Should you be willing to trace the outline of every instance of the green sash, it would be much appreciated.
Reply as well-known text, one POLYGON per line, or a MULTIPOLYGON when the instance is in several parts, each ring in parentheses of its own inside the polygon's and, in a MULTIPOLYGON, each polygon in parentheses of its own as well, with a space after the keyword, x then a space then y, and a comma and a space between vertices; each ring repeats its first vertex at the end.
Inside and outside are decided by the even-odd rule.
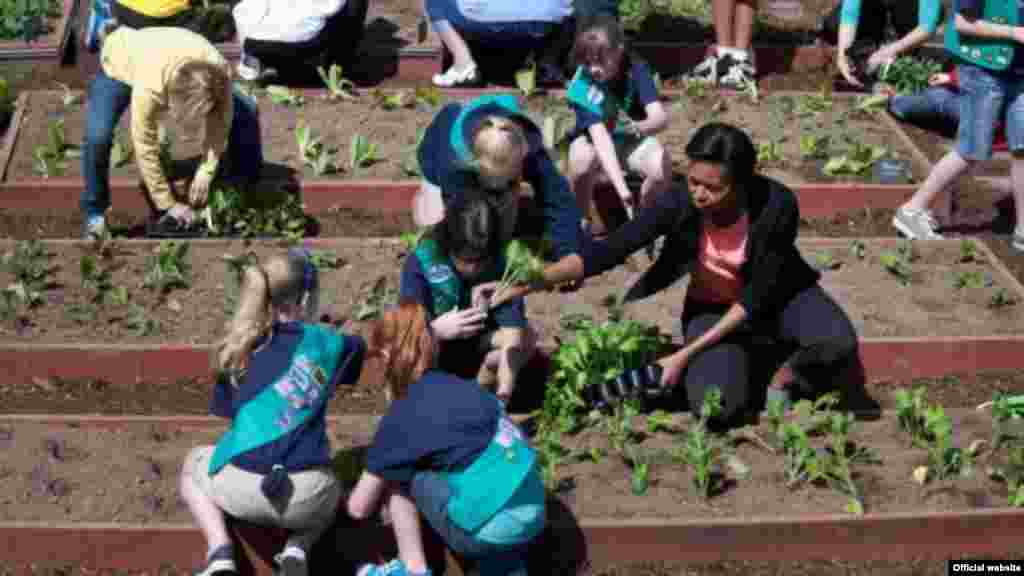
POLYGON ((595 81, 581 66, 577 70, 568 87, 566 96, 569 101, 600 117, 604 121, 609 132, 613 133, 621 130, 619 123, 619 111, 628 112, 632 105, 633 95, 633 84, 627 81, 627 94, 622 102, 602 84, 595 81))
MULTIPOLYGON (((953 8, 950 18, 946 24, 944 43, 946 50, 957 57, 962 61, 997 72, 1006 70, 1013 60, 1015 45, 1014 41, 992 39, 969 36, 964 37, 956 30, 955 19, 959 6, 959 0, 953 0, 953 8)), ((1018 26, 1019 12, 1016 0, 985 0, 982 19, 989 22, 1011 26, 1018 26)))
POLYGON ((450 258, 441 253, 440 248, 432 238, 422 238, 415 249, 414 253, 427 280, 430 287, 432 298, 431 304, 433 315, 437 317, 464 304, 468 294, 462 281, 456 271, 450 258))
POLYGON ((447 506, 448 518, 461 528, 472 533, 476 531, 497 514, 514 495, 535 465, 536 455, 517 426, 502 411, 495 436, 487 447, 470 466, 461 472, 448 474, 448 479, 451 495, 447 506))
POLYGON ((303 324, 303 336, 293 355, 289 367, 268 386, 241 407, 228 430, 216 445, 209 467, 209 475, 214 475, 236 456, 272 442, 295 430, 320 410, 329 398, 329 385, 333 378, 344 349, 344 339, 334 331, 320 326, 303 324))

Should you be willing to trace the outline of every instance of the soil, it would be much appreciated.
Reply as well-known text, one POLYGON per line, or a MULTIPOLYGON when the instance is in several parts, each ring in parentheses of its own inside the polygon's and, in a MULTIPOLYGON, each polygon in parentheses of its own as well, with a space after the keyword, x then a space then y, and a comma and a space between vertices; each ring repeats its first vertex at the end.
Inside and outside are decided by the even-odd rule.
MULTIPOLYGON (((107 342, 212 344, 222 333, 228 308, 226 293, 233 285, 222 257, 228 253, 237 256, 251 250, 262 258, 279 250, 272 243, 221 242, 191 243, 186 259, 192 268, 190 287, 161 294, 142 286, 149 258, 158 248, 158 244, 114 244, 112 257, 100 262, 111 274, 112 287, 126 287, 131 295, 131 305, 101 304, 92 321, 71 317, 70 308, 93 301, 96 291, 82 287, 79 260, 93 249, 84 244, 51 244, 49 286, 45 291, 46 303, 0 325, 0 338, 33 343, 107 342), (127 324, 131 306, 139 306, 160 326, 154 333, 139 336, 127 324)), ((804 247, 805 258, 814 263, 819 254, 829 252, 842 266, 825 274, 821 283, 846 310, 862 337, 971 336, 1019 333, 1024 307, 1018 305, 990 310, 989 299, 1002 286, 1019 301, 1021 295, 997 272, 984 263, 958 263, 960 248, 958 241, 918 245, 909 286, 904 287, 877 262, 881 252, 893 249, 869 240, 864 261, 847 255, 847 245, 804 247), (954 275, 960 273, 977 273, 991 286, 957 289, 953 285, 954 275)), ((390 240, 351 241, 332 249, 342 263, 339 269, 324 269, 320 309, 336 323, 351 320, 379 281, 385 302, 396 294, 404 248, 390 240)), ((566 313, 583 313, 603 318, 608 295, 619 295, 646 265, 646 256, 635 256, 624 265, 586 282, 583 288, 570 296, 556 292, 531 295, 528 315, 542 342, 550 342, 561 330, 558 319, 566 313)), ((641 321, 657 325, 665 334, 676 334, 686 289, 684 282, 643 301, 626 305, 625 313, 641 321)), ((9 271, 0 272, 0 286, 16 282, 9 271)), ((358 333, 363 325, 354 321, 348 328, 358 333)))
MULTIPOLYGON (((299 154, 295 134, 297 127, 312 127, 327 151, 337 151, 336 162, 344 173, 326 175, 330 178, 342 177, 399 179, 412 177, 403 167, 410 162, 415 166, 415 148, 422 130, 429 124, 438 109, 421 102, 410 107, 384 111, 373 94, 363 94, 358 102, 330 101, 309 96, 299 108, 274 104, 266 94, 258 94, 265 159, 279 172, 282 167, 305 179, 319 178, 310 166, 305 166, 299 154), (349 168, 350 142, 358 133, 377 146, 377 162, 360 169, 349 168)), ((837 119, 854 104, 846 99, 834 99, 831 111, 798 117, 800 99, 787 95, 770 95, 759 104, 742 95, 721 96, 710 90, 702 96, 681 97, 668 105, 673 117, 673 126, 659 137, 676 166, 681 167, 685 146, 694 130, 712 117, 745 128, 756 142, 767 142, 771 137, 781 138, 781 159, 761 163, 761 169, 768 175, 790 185, 808 182, 860 182, 876 180, 869 169, 863 176, 830 177, 821 173, 822 159, 801 159, 798 134, 784 126, 801 126, 803 130, 831 134, 833 142, 829 154, 843 151, 839 133, 856 134, 863 144, 887 146, 894 157, 907 160, 915 182, 925 177, 927 168, 910 163, 911 151, 892 138, 891 130, 868 113, 853 113, 844 124, 837 119), (764 113, 768 107, 781 111, 775 128, 770 114, 764 113)), ((58 92, 33 92, 28 99, 7 173, 7 179, 36 178, 33 153, 37 147, 47 145, 49 125, 63 119, 66 141, 73 145, 83 141, 85 112, 82 106, 66 109, 58 92)), ((570 126, 573 118, 567 105, 557 97, 536 96, 525 100, 526 107, 539 126, 546 114, 553 114, 570 126)), ((177 159, 198 158, 200 141, 181 131, 173 139, 172 156, 177 159)), ((137 177, 137 167, 132 162, 110 169, 113 177, 137 177)), ((70 158, 62 175, 81 175, 81 162, 70 158)), ((127 138, 129 117, 126 113, 119 126, 118 133, 127 138)))
MULTIPOLYGON (((215 444, 223 429, 130 423, 111 429, 20 422, 3 424, 6 455, 0 473, 9 489, 0 496, 0 521, 125 522, 190 522, 188 511, 177 497, 177 479, 182 459, 192 446, 215 444)), ((731 480, 723 492, 706 501, 691 491, 691 470, 673 461, 670 454, 688 425, 686 417, 677 417, 672 432, 646 433, 640 418, 634 425, 640 436, 630 442, 649 457, 651 470, 649 490, 644 497, 631 494, 629 472, 621 457, 613 452, 603 429, 592 426, 574 437, 563 437, 562 445, 573 452, 556 470, 562 486, 572 486, 560 495, 575 517, 722 518, 730 517, 844 513, 847 497, 821 486, 788 490, 782 481, 781 458, 750 442, 738 442, 735 453, 751 470, 750 477, 731 480), (580 456, 594 448, 607 454, 596 462, 580 456)), ((855 465, 855 472, 867 512, 912 512, 998 508, 1006 505, 1006 487, 987 479, 983 471, 988 463, 1002 463, 1003 452, 981 456, 978 476, 937 481, 921 487, 912 482, 911 471, 926 462, 926 452, 911 447, 892 414, 876 421, 857 423, 851 430, 850 441, 875 451, 885 465, 855 465)), ((327 431, 333 448, 340 449, 335 465, 345 466, 351 447, 364 446, 371 440, 377 418, 370 416, 329 422, 327 431)), ((970 409, 951 412, 959 445, 966 446, 976 439, 990 439, 992 426, 988 416, 970 409)), ((748 429, 763 438, 771 439, 767 423, 748 429)), ((813 441, 816 446, 825 446, 824 437, 813 441)))
MULTIPOLYGON (((729 561, 694 563, 643 563, 605 568, 591 573, 595 576, 820 576, 826 574, 833 576, 943 576, 946 572, 946 560, 963 560, 962 556, 951 555, 944 558, 909 558, 899 561, 870 561, 814 560, 797 562, 729 561)), ((163 566, 157 571, 96 570, 76 564, 65 564, 49 562, 41 562, 28 566, 0 565, 0 576, 30 575, 35 576, 177 576, 190 573, 194 567, 163 566)), ((1024 555, 997 558, 981 556, 971 557, 977 560, 1024 560, 1024 555)), ((566 572, 552 572, 550 576, 565 576, 566 572)))
MULTIPOLYGON (((35 379, 32 385, 0 384, 0 403, 7 414, 96 414, 119 415, 154 414, 207 415, 213 387, 212 378, 199 378, 180 381, 142 381, 129 384, 85 379, 80 380, 46 379, 35 379)), ((866 383, 866 392, 886 410, 895 409, 894 392, 899 388, 927 388, 929 401, 951 407, 970 407, 991 400, 997 392, 1015 395, 1024 393, 1024 370, 1005 372, 987 372, 903 381, 880 380, 866 383)), ((382 389, 374 375, 365 375, 357 385, 339 387, 327 410, 331 414, 382 414, 388 405, 382 389)), ((532 400, 525 398, 528 393, 514 398, 509 410, 515 413, 525 413, 537 407, 529 405, 532 400)), ((525 391, 538 386, 544 376, 538 375, 537 380, 523 380, 518 388, 525 391)))

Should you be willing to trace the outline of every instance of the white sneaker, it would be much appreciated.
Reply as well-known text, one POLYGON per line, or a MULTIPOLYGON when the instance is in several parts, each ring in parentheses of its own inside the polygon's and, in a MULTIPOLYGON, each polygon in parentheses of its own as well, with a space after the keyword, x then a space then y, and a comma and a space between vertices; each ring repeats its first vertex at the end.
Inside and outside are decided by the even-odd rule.
POLYGON ((258 59, 247 54, 243 53, 237 65, 236 69, 239 76, 243 80, 251 82, 255 81, 260 77, 262 69, 261 64, 258 59))
POLYGON ((292 546, 288 546, 279 554, 275 555, 274 560, 277 568, 276 573, 279 576, 308 576, 308 568, 307 559, 304 551, 292 546))
POLYGON ((477 65, 474 63, 460 70, 452 66, 442 74, 435 74, 432 79, 434 85, 441 87, 453 87, 473 85, 479 83, 480 77, 477 65))
POLYGON ((717 84, 718 80, 718 57, 713 54, 709 55, 686 74, 684 76, 685 79, 692 80, 698 80, 717 84))
POLYGON ((944 238, 935 230, 938 228, 938 223, 932 214, 926 210, 915 210, 904 207, 900 207, 897 211, 892 221, 894 227, 907 238, 912 240, 923 239, 927 240, 944 238))
POLYGON ((1015 250, 1019 251, 1024 252, 1024 228, 1019 228, 1014 231, 1012 240, 1011 245, 1015 250))

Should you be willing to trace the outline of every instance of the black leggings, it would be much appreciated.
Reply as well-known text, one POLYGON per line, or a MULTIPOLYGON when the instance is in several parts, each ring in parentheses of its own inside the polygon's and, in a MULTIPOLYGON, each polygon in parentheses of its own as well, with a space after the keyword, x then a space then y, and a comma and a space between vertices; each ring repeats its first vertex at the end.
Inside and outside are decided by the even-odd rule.
POLYGON ((243 47, 244 52, 259 59, 262 65, 275 68, 280 72, 292 69, 298 62, 314 66, 324 64, 326 68, 333 63, 341 64, 347 77, 356 58, 363 37, 365 21, 368 9, 368 0, 347 0, 344 7, 337 13, 326 20, 324 27, 316 37, 304 42, 283 42, 246 38, 243 47))
MULTIPOLYGON (((787 358, 801 388, 817 393, 825 391, 825 387, 841 380, 840 376, 849 376, 851 385, 863 384, 863 369, 859 360, 857 337, 852 323, 840 307, 819 285, 815 284, 796 295, 777 313, 767 312, 764 317, 745 323, 724 339, 691 359, 683 376, 687 400, 692 412, 698 413, 706 390, 711 386, 721 389, 723 410, 718 424, 733 425, 761 409, 767 384, 775 370, 787 358)), ((686 342, 694 340, 717 323, 730 306, 686 301, 682 320, 686 342)))

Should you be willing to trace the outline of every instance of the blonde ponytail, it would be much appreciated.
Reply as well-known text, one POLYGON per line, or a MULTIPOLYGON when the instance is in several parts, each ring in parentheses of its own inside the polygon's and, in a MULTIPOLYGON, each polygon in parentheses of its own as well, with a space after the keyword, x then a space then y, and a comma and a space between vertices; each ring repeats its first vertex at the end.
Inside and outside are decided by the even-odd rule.
POLYGON ((523 162, 528 152, 528 145, 524 128, 519 122, 502 116, 487 116, 481 122, 472 139, 472 150, 478 172, 488 180, 510 183, 522 176, 523 162))

